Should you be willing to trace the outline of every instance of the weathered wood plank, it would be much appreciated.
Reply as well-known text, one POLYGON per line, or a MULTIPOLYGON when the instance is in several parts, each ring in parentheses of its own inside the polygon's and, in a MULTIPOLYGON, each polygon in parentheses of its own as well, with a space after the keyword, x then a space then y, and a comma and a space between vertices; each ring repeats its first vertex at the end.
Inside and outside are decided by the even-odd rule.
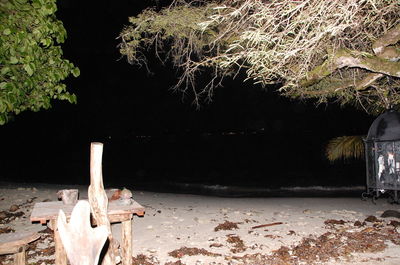
POLYGON ((25 233, 16 233, 4 234, 0 234, 0 255, 7 254, 13 254, 17 252, 20 252, 20 248, 28 244, 33 241, 37 240, 41 236, 37 233, 27 232, 25 233))
MULTIPOLYGON (((31 222, 40 222, 44 223, 48 220, 57 219, 59 209, 63 210, 67 217, 67 219, 71 215, 74 205, 66 205, 59 201, 54 201, 50 202, 40 202, 35 204, 30 217, 31 222)), ((117 203, 109 202, 108 213, 109 218, 114 222, 122 222, 126 217, 124 216, 132 214, 140 216, 144 216, 145 212, 145 208, 135 201, 133 201, 131 205, 120 205, 117 203)))

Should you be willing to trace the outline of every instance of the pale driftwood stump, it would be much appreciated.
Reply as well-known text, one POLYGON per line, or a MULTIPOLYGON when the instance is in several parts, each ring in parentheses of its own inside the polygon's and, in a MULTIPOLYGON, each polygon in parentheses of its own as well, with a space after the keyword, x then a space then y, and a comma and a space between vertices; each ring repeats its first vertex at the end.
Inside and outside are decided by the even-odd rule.
POLYGON ((79 201, 74 208, 71 215, 70 221, 68 224, 64 212, 60 209, 57 221, 57 225, 61 241, 64 247, 71 265, 97 265, 101 251, 107 239, 108 233, 107 228, 105 225, 92 228, 90 222, 90 204, 86 201, 79 201))
POLYGON ((98 226, 102 225, 106 226, 108 234, 109 246, 106 252, 102 261, 102 265, 116 265, 115 254, 114 240, 112 236, 110 222, 107 215, 108 207, 108 199, 106 193, 104 189, 102 175, 102 163, 103 143, 91 143, 90 162, 90 185, 88 189, 88 197, 93 216, 98 226))

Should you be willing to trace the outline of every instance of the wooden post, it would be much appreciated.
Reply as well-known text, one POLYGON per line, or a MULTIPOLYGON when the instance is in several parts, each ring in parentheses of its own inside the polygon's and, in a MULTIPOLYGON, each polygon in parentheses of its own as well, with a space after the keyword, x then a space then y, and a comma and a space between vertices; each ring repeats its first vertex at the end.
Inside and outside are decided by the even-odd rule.
POLYGON ((25 265, 26 263, 26 257, 25 246, 21 246, 19 250, 19 252, 15 253, 14 256, 14 264, 19 265, 25 265))
POLYGON ((122 265, 131 265, 132 263, 132 214, 129 219, 130 220, 123 221, 122 224, 122 244, 121 248, 122 256, 122 265))
POLYGON ((94 142, 95 143, 91 143, 90 158, 90 185, 88 189, 88 197, 89 201, 92 211, 93 216, 98 226, 103 225, 107 226, 108 234, 108 241, 109 239, 108 249, 106 252, 101 264, 104 265, 115 265, 116 263, 115 259, 114 242, 112 235, 110 222, 107 215, 108 207, 108 199, 103 185, 102 166, 102 162, 103 144, 94 142))
POLYGON ((56 219, 52 219, 50 222, 53 229, 54 234, 55 250, 55 265, 67 265, 67 258, 65 250, 61 241, 57 225, 57 223, 56 219))

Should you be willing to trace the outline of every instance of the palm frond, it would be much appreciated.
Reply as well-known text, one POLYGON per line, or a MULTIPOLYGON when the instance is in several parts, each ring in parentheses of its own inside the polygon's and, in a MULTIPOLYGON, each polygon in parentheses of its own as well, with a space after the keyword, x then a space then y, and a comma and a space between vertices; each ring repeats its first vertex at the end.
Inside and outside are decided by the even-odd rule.
POLYGON ((354 136, 343 136, 334 138, 329 141, 325 149, 325 153, 328 160, 332 162, 336 160, 343 159, 348 159, 353 158, 357 159, 364 158, 364 145, 361 134, 354 136))

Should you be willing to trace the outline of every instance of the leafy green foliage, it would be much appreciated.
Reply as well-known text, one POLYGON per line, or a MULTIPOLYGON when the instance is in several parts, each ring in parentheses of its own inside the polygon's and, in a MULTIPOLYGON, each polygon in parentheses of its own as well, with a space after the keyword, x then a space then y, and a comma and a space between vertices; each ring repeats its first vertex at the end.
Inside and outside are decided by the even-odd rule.
POLYGON ((63 57, 62 49, 58 44, 63 43, 67 34, 62 22, 57 19, 55 15, 57 8, 55 0, 0 0, 0 125, 5 124, 9 119, 10 115, 17 114, 26 110, 37 111, 50 108, 52 99, 66 100, 72 103, 76 103, 76 96, 66 91, 66 85, 60 82, 71 74, 75 77, 80 75, 79 69, 63 57))

